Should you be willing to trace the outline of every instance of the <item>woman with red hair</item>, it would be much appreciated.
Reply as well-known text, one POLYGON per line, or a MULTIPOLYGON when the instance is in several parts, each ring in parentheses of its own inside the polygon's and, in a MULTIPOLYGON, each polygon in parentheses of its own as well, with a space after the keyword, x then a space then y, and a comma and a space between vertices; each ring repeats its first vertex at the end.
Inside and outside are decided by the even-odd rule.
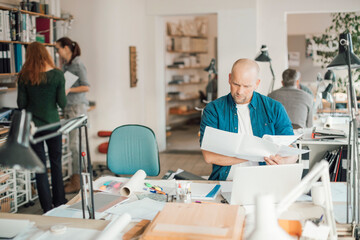
MULTIPOLYGON (((65 80, 63 72, 55 67, 54 63, 46 48, 41 43, 33 42, 27 46, 25 62, 18 76, 18 94, 17 101, 18 107, 32 113, 34 123, 36 127, 60 121, 57 106, 64 108, 66 104, 65 84, 65 80)), ((51 195, 47 173, 36 174, 36 182, 40 203, 44 213, 67 202, 65 197, 64 186, 62 175, 62 166, 61 162, 62 154, 62 136, 60 135, 36 144, 32 144, 33 149, 46 167, 46 158, 44 144, 46 142, 48 150, 48 154, 50 162, 52 189, 52 198, 51 195)), ((35 135, 36 138, 54 131, 54 130, 41 132, 35 135)))

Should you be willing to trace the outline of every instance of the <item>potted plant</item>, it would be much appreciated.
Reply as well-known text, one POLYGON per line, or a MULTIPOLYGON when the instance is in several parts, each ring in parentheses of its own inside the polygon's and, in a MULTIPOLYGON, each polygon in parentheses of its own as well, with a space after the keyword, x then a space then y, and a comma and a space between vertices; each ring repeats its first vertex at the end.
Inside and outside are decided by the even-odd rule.
MULTIPOLYGON (((355 55, 360 56, 360 13, 352 12, 345 13, 331 13, 332 22, 329 27, 325 29, 325 33, 317 36, 312 36, 311 39, 307 39, 307 44, 312 47, 307 48, 307 54, 311 55, 315 63, 319 65, 324 68, 333 60, 338 53, 338 37, 340 33, 346 32, 346 31, 350 33, 352 37, 353 49, 355 55)), ((338 76, 335 87, 334 92, 338 92, 342 93, 346 92, 347 82, 348 82, 347 77, 342 78, 338 76)), ((357 70, 353 70, 353 79, 355 83, 355 88, 358 94, 360 91, 360 69, 355 69, 357 70)))

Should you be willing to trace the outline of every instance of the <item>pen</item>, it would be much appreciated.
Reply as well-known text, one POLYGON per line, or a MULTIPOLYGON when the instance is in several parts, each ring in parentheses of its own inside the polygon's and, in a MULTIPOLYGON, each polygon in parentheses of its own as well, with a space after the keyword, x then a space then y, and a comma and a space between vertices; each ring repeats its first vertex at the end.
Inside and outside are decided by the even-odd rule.
POLYGON ((143 188, 143 190, 148 191, 151 193, 157 193, 157 191, 150 188, 143 188))
POLYGON ((195 203, 200 203, 213 204, 218 204, 216 202, 212 202, 200 201, 195 201, 195 203))
POLYGON ((157 190, 153 188, 142 188, 145 190, 150 192, 151 193, 156 193, 164 195, 167 195, 165 192, 157 190))
POLYGON ((153 185, 149 183, 144 183, 144 185, 150 188, 153 188, 159 191, 163 191, 163 188, 159 186, 153 185))

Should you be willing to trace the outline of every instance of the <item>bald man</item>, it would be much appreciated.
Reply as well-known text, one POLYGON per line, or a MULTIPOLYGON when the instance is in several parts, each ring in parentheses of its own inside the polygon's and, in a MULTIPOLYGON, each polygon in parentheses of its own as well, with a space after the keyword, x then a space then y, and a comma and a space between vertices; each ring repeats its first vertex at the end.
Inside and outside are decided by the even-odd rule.
MULTIPOLYGON (((284 108, 279 102, 275 101, 268 97, 260 94, 255 91, 260 84, 259 73, 259 66, 255 61, 248 59, 239 59, 234 63, 229 77, 230 93, 209 103, 206 107, 203 112, 200 128, 200 145, 201 145, 206 125, 207 126, 230 132, 245 134, 261 137, 265 134, 274 135, 294 135, 291 122, 284 108)), ((246 166, 271 164, 269 165, 282 164, 287 164, 296 162, 298 156, 282 157, 278 155, 264 157, 264 162, 257 163, 233 157, 226 156, 203 150, 202 153, 206 162, 213 165, 213 170, 208 180, 232 180, 233 176, 234 165, 246 166)))

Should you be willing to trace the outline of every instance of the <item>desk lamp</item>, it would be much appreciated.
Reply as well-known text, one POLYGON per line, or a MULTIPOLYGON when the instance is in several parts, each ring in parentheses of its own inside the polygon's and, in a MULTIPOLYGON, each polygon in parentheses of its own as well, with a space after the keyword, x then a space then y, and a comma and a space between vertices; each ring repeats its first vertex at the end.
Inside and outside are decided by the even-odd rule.
POLYGON ((45 173, 45 168, 44 164, 40 161, 38 157, 32 149, 29 142, 30 138, 30 130, 31 114, 24 111, 20 112, 15 110, 13 119, 11 123, 9 134, 7 140, 0 149, 0 165, 12 168, 16 170, 25 169, 39 173, 45 173))
POLYGON ((339 53, 327 67, 327 68, 336 70, 341 69, 348 69, 348 79, 349 79, 347 95, 348 96, 350 119, 349 126, 348 149, 348 158, 350 162, 347 169, 347 222, 352 222, 353 232, 355 235, 359 236, 360 230, 359 222, 360 218, 359 213, 360 209, 359 190, 359 162, 358 139, 358 129, 356 117, 358 116, 358 112, 355 91, 354 84, 352 77, 351 69, 355 69, 360 68, 360 60, 353 52, 351 33, 345 32, 339 35, 339 53))
POLYGON ((323 93, 322 94, 322 99, 324 99, 330 103, 331 105, 331 109, 334 113, 336 105, 332 92, 333 87, 336 80, 336 78, 335 74, 332 70, 328 70, 325 74, 324 76, 324 80, 329 80, 331 81, 327 86, 323 93))
POLYGON ((256 56, 255 61, 264 62, 269 62, 271 72, 272 76, 272 81, 270 85, 269 92, 267 93, 271 93, 273 90, 275 81, 275 77, 272 66, 271 59, 269 56, 268 51, 268 49, 266 45, 262 45, 260 51, 260 53, 256 56))
POLYGON ((87 127, 87 116, 82 115, 82 116, 59 122, 45 125, 38 128, 30 128, 31 117, 31 113, 26 113, 26 110, 14 111, 8 138, 5 144, 0 147, 0 166, 9 167, 17 169, 25 169, 39 173, 45 173, 45 167, 38 157, 31 148, 29 143, 35 144, 59 135, 66 134, 75 129, 79 128, 79 144, 81 150, 81 145, 82 133, 81 128, 84 127, 85 131, 87 154, 87 172, 82 172, 82 154, 80 150, 79 160, 80 172, 81 189, 83 213, 83 218, 85 218, 85 208, 87 208, 90 219, 95 219, 92 179, 92 170, 89 149, 87 127), (55 131, 40 137, 34 138, 35 133, 55 129, 59 129, 55 131), (90 204, 88 200, 87 191, 89 189, 90 199, 90 204))
MULTIPOLYGON (((216 75, 217 73, 215 66, 215 62, 216 62, 214 58, 212 58, 209 66, 204 69, 204 71, 208 72, 208 85, 206 90, 207 94, 207 102, 208 102, 212 101, 214 96, 213 95, 214 89, 212 81, 211 83, 212 78, 212 74, 214 74, 216 75)), ((216 76, 214 77, 216 78, 216 76)))
POLYGON ((329 164, 326 160, 322 160, 314 165, 312 169, 301 181, 295 188, 280 201, 277 207, 277 216, 279 216, 289 208, 291 204, 292 204, 303 194, 307 193, 312 187, 320 178, 324 187, 325 205, 324 204, 325 219, 330 229, 329 239, 333 240, 337 239, 336 225, 333 210, 332 196, 331 194, 329 172, 329 164))

